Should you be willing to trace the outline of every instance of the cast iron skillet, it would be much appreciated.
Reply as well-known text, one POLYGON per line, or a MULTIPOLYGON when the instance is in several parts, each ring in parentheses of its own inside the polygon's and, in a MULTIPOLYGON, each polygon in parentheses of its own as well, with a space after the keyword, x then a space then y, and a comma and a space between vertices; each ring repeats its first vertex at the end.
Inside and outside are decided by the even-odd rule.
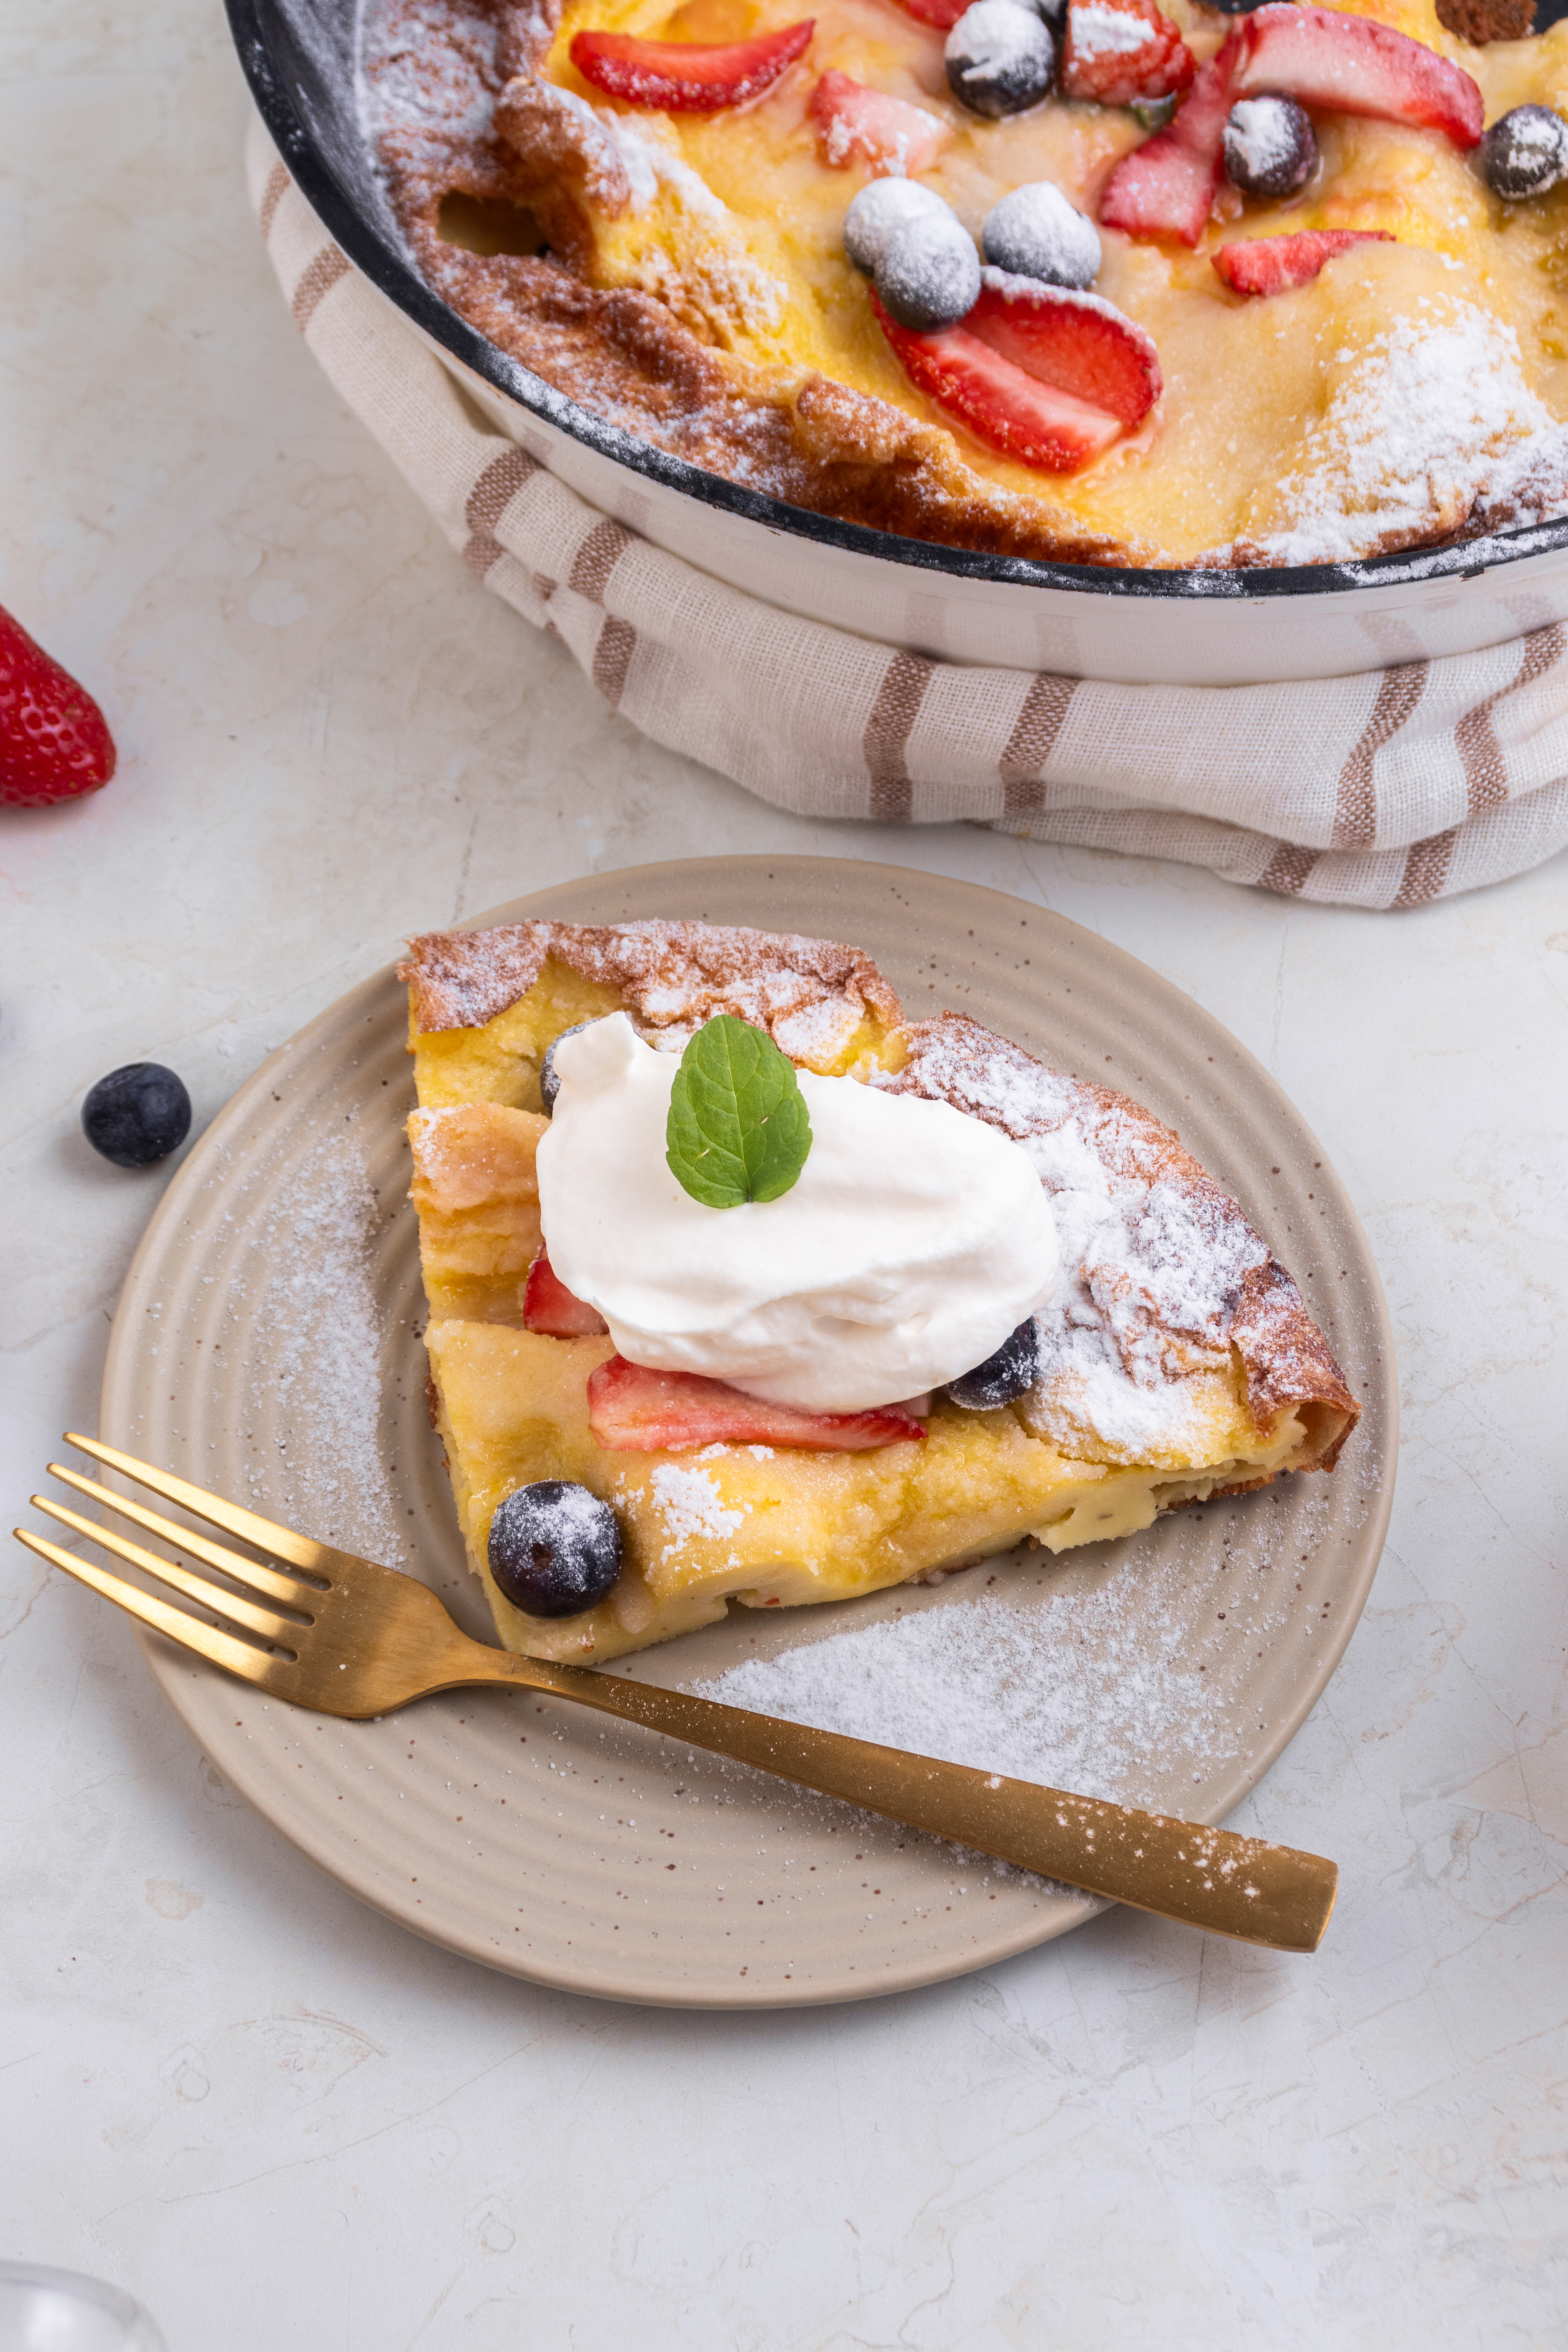
MULTIPOLYGON (((695 467, 562 398, 497 348, 437 298, 412 266, 371 164, 356 103, 357 0, 225 0, 231 30, 252 96, 293 178, 320 220, 352 262, 427 335, 502 394, 627 468, 700 500, 779 530, 928 572, 1121 597, 1214 598, 1236 589, 1237 574, 1057 564, 972 551, 889 534, 797 508, 695 467)), ((1431 550, 1321 566, 1256 569, 1244 574, 1247 597, 1314 594, 1427 579, 1434 570, 1431 550)), ((1513 561, 1568 547, 1568 517, 1500 532, 1465 547, 1453 569, 1468 578, 1513 561)), ((1538 30, 1568 14, 1568 0, 1540 0, 1538 30)))

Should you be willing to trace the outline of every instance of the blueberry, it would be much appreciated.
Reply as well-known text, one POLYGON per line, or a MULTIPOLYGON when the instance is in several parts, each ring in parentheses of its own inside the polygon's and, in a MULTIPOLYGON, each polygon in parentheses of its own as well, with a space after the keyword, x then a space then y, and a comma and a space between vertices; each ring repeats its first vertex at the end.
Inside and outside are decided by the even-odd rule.
POLYGON ((162 1065, 142 1062, 121 1066, 99 1080, 87 1094, 81 1110, 81 1127, 92 1149, 116 1164, 130 1168, 149 1165, 169 1156, 184 1139, 191 1127, 192 1107, 187 1089, 177 1075, 162 1065))
POLYGON ((1231 184, 1245 194, 1278 199, 1294 194, 1305 184, 1317 164, 1319 152, 1312 123, 1305 110, 1296 100, 1276 95, 1243 100, 1233 107, 1225 126, 1222 142, 1225 168, 1231 184))
POLYGON ((1052 182, 1040 182, 1014 189, 993 207, 983 223, 982 240, 986 261, 999 269, 1058 286, 1080 289, 1092 284, 1101 263, 1101 246, 1096 228, 1052 182))
POLYGON ((512 1490, 497 1508, 489 1531, 488 1556, 491 1575, 504 1597, 527 1613, 542 1618, 572 1617, 592 1608, 608 1593, 620 1575, 623 1539, 612 1508, 580 1484, 548 1478, 512 1490))
POLYGON ((544 1110, 552 1116, 559 1090, 560 1081, 555 1070, 554 1058, 556 1049, 563 1039, 577 1034, 593 1024, 589 1022, 580 1022, 561 1032, 546 1049, 540 1072, 540 1089, 544 1110))
POLYGON ((936 192, 905 177, 891 176, 872 180, 853 199, 845 216, 843 235, 846 255, 855 268, 868 277, 874 274, 888 236, 917 216, 952 218, 949 207, 936 192))
POLYGON ((1508 111, 1487 130, 1477 156, 1481 176, 1495 194, 1507 200, 1517 201, 1544 194, 1568 175, 1568 124, 1553 110, 1529 103, 1508 111))
POLYGON ((972 237, 952 215, 944 217, 921 215, 890 230, 885 236, 874 279, 878 294, 889 315, 905 328, 926 333, 950 326, 969 312, 981 290, 980 263, 972 237))
POLYGON ((1056 68, 1056 47, 1051 33, 1036 11, 1013 0, 976 0, 953 25, 943 51, 951 91, 969 110, 989 118, 1002 118, 1037 104, 1049 91, 1056 68))
POLYGON ((1019 1326, 991 1357, 958 1380, 947 1383, 946 1393, 951 1401, 968 1410, 991 1410, 1008 1404, 1033 1386, 1038 1375, 1040 1354, 1038 1324, 1033 1318, 1019 1326))
POLYGON ((1253 13, 1256 8, 1267 4, 1267 0, 1211 0, 1211 4, 1222 13, 1232 16, 1253 13))

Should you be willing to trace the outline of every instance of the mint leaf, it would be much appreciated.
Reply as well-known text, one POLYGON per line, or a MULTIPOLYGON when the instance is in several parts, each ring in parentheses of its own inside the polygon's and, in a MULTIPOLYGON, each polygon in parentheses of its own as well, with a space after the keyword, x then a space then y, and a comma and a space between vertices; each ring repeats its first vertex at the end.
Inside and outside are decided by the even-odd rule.
POLYGON ((810 1121, 793 1064, 762 1029, 723 1013, 710 1020, 688 1043, 673 1083, 667 1129, 667 1163, 687 1193, 706 1205, 721 1208, 778 1198, 795 1183, 811 1148, 810 1121))
POLYGON ((1176 92, 1161 97, 1132 101, 1130 110, 1146 131, 1154 132, 1165 127, 1173 119, 1179 101, 1176 92))

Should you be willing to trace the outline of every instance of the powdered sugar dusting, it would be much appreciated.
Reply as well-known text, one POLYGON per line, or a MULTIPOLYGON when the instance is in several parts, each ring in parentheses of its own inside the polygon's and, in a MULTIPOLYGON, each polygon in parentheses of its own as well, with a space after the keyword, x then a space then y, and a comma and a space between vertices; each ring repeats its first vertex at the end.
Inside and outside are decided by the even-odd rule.
POLYGON ((498 78, 498 26, 490 17, 431 0, 405 0, 396 9, 366 8, 361 28, 360 112, 372 143, 384 131, 437 130, 454 137, 483 135, 489 131, 498 78))
MULTIPOLYGON (((891 178, 906 178, 912 156, 927 156, 932 141, 945 136, 946 125, 926 110, 905 105, 910 120, 897 130, 889 150, 879 137, 876 168, 891 178)), ((864 157, 863 134, 854 124, 838 115, 831 117, 820 135, 824 158, 833 168, 843 168, 864 157)), ((916 162, 916 169, 926 168, 923 162, 916 162)))
POLYGON ((1349 560, 1464 525, 1476 503, 1496 491, 1505 464, 1524 442, 1551 429, 1552 417, 1525 382, 1513 331, 1462 303, 1445 320, 1400 318, 1362 351, 1337 352, 1329 364, 1338 371, 1325 415, 1306 437, 1303 469, 1279 485, 1278 510, 1290 517, 1289 526, 1259 537, 1264 555, 1289 566, 1349 560))
POLYGON ((644 210, 656 200, 660 185, 669 190, 684 209, 695 216, 716 222, 729 218, 728 209, 698 173, 667 147, 650 131, 639 134, 609 109, 598 110, 598 119, 614 139, 626 163, 633 188, 634 209, 644 210))
POLYGON ((381 1428, 384 1384, 382 1367, 383 1330, 373 1278, 372 1241, 381 1216, 361 1150, 351 1131, 324 1141, 271 1198, 237 1270, 237 1287, 262 1302, 248 1348, 252 1380, 275 1390, 280 1461, 251 1475, 257 1506, 310 1534, 393 1566, 405 1557, 381 1428))
POLYGON ((706 1697, 1029 1782, 1165 1810, 1174 1771, 1195 1781, 1229 1763, 1265 1727, 1246 1695, 1261 1651, 1317 1637, 1317 1603, 1298 1599, 1305 1564, 1327 1540, 1333 1517, 1324 1481, 1299 1483, 1283 1518, 1273 1497, 1246 1496, 1220 1518, 1209 1517, 1202 1553, 1137 1538, 1090 1584, 1080 1571, 1035 1583, 1024 1601, 990 1590, 900 1608, 892 1617, 799 1640, 773 1658, 750 1658, 718 1675, 683 1685, 706 1697))
POLYGON ((959 1600, 795 1648, 771 1660, 749 1660, 693 1689, 712 1699, 1027 1781, 1126 1801, 1159 1801, 1156 1759, 1167 1770, 1173 1751, 1204 1763, 1231 1752, 1222 1679, 1188 1660, 1191 1613, 1176 1579, 1156 1596, 1144 1569, 1128 1569, 1094 1591, 1056 1592, 1026 1609, 986 1597, 959 1600))
POLYGON ((1226 136, 1227 155, 1233 144, 1249 177, 1257 182, 1290 163, 1297 153, 1298 140, 1289 111, 1277 98, 1267 97, 1238 101, 1227 120, 1226 136))
POLYGON ((1151 39, 1152 27, 1146 19, 1102 4, 1102 0, 1087 0, 1087 4, 1073 6, 1070 21, 1073 48, 1080 58, 1110 55, 1131 55, 1145 47, 1151 39))
POLYGON ((658 243, 651 244, 635 261, 632 279, 642 290, 661 299, 682 323, 722 348, 729 348, 736 329, 770 333, 781 324, 787 300, 787 290, 782 282, 755 261, 739 238, 722 242, 715 236, 685 250, 678 261, 658 243))
POLYGON ((1068 1280, 1040 1319, 1043 1345, 1037 1420, 1060 1441, 1077 1441, 1085 1423, 1095 1431, 1103 1455, 1130 1462, 1163 1454, 1191 1454, 1199 1440, 1200 1402, 1188 1379, 1225 1366, 1230 1324, 1247 1271, 1268 1259, 1267 1248, 1239 1215, 1217 1213, 1214 1203, 1162 1181, 1143 1192, 1121 1185, 1071 1125, 1048 1140, 1071 1143, 1054 1153, 1059 1181, 1042 1170, 1057 1219, 1068 1280))
POLYGON ((649 919, 605 928, 535 922, 477 931, 426 934, 411 941, 411 958, 398 972, 415 986, 419 1027, 424 1032, 481 1024, 516 1002, 535 982, 549 953, 585 977, 618 988, 639 1030, 652 1043, 681 1046, 691 1033, 717 1013, 731 1013, 778 1034, 781 1024, 827 1003, 837 1007, 851 1030, 868 1010, 889 1023, 899 1019, 899 1002, 870 961, 856 949, 797 935, 771 935, 742 928, 649 919))
POLYGON ((695 1537, 721 1539, 734 1533, 746 1515, 750 1505, 727 1506, 710 1472, 686 1468, 675 1464, 661 1464, 653 1471, 651 1484, 655 1505, 669 1540, 660 1556, 667 1563, 695 1537))
POLYGON ((1074 1454, 1083 1454, 1086 1429, 1094 1432, 1093 1457, 1125 1462, 1194 1455, 1212 1399, 1200 1378, 1226 1365, 1232 1324, 1248 1272, 1268 1262, 1268 1249, 1237 1209, 1156 1122, 1120 1098, 1075 1084, 970 1022, 951 1016, 918 1030, 916 1050, 892 1087, 940 1097, 1005 1130, 1026 1151, 1051 1198, 1064 1273, 1058 1294, 1040 1315, 1042 1373, 1026 1409, 1030 1423, 1074 1454))
POLYGON ((700 228, 677 258, 657 239, 637 255, 632 266, 635 283, 667 303, 676 316, 723 347, 736 327, 771 331, 779 326, 788 299, 786 287, 757 262, 745 245, 743 228, 702 177, 670 146, 652 121, 634 131, 623 116, 603 108, 595 118, 615 146, 627 173, 634 215, 647 213, 661 199, 700 228))
MULTIPOLYGON (((1033 63, 1050 37, 1031 6, 1018 5, 1018 0, 974 0, 974 4, 963 13, 948 39, 947 53, 950 62, 961 57, 975 62, 961 68, 961 79, 1000 75, 1033 63)), ((1147 38, 1147 26, 1140 30, 1147 38)))

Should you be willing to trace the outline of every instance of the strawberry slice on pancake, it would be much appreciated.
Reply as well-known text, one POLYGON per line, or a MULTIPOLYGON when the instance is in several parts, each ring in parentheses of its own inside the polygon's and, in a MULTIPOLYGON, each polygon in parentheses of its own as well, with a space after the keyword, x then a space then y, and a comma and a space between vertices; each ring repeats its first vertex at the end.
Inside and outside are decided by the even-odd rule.
POLYGON ((568 1290, 552 1270, 546 1252, 542 1250, 531 1266, 524 1289, 523 1310, 525 1328, 556 1338, 571 1338, 606 1335, 609 1327, 596 1310, 568 1290))
POLYGON ((1158 353, 1147 334, 1101 297, 989 268, 982 273, 982 293, 962 324, 964 330, 1037 380, 1112 413, 1127 431, 1138 428, 1163 388, 1158 353))
POLYGON ((1237 241, 1221 247, 1212 257, 1214 268, 1226 286, 1242 296, 1267 296, 1297 289, 1312 281, 1330 259, 1363 241, 1395 241, 1388 232, 1341 230, 1298 233, 1266 238, 1237 241))
POLYGON ((1100 203, 1100 222, 1135 236, 1167 236, 1194 247, 1206 224, 1221 170, 1221 142, 1229 110, 1237 97, 1268 94, 1292 98, 1303 105, 1395 121, 1444 133, 1461 148, 1474 147, 1484 129, 1484 102, 1474 79, 1419 42, 1372 19, 1285 0, 1271 0, 1242 21, 1212 60, 1200 69, 1171 125, 1123 158, 1109 177, 1100 203))
POLYGON ((972 0, 898 0, 898 4, 907 15, 944 33, 952 29, 970 4, 972 0))
POLYGON ((1110 174, 1100 201, 1100 222, 1135 237, 1168 236, 1189 247, 1196 245, 1206 225, 1221 173, 1222 137, 1232 103, 1227 45, 1198 71, 1172 123, 1124 157, 1110 174))
POLYGON ((570 61, 585 80, 628 106, 676 113, 710 113, 746 105, 765 92, 810 45, 816 20, 803 20, 771 34, 735 43, 715 45, 647 40, 626 35, 593 31, 579 32, 570 44, 570 61))
POLYGON ((911 176, 930 169, 952 140, 951 128, 938 117, 892 95, 867 86, 838 71, 828 71, 818 80, 808 107, 822 161, 831 168, 845 168, 857 162, 868 163, 874 175, 911 176))
POLYGON ((872 306, 889 343, 916 386, 988 446, 1040 470, 1066 473, 1079 470, 1142 423, 1163 385, 1157 352, 1144 332, 1100 298, 986 268, 980 297, 958 327, 922 336, 897 325, 872 293, 872 306))
POLYGON ((1484 128, 1484 100, 1474 79, 1420 42, 1377 21, 1325 8, 1273 0, 1246 18, 1220 52, 1233 51, 1229 79, 1233 98, 1265 92, 1294 98, 1302 104, 1439 131, 1466 150, 1479 142, 1484 128))
POLYGON ((1149 0, 1069 0, 1060 82, 1064 96, 1120 107, 1185 90, 1194 77, 1194 61, 1176 26, 1149 0))
POLYGON ((721 1381, 696 1374, 655 1370, 635 1365, 616 1355, 595 1369, 587 1383, 590 1429, 602 1448, 619 1451, 682 1451, 717 1443, 758 1444, 814 1451, 868 1451, 892 1443, 925 1441, 926 1430, 921 1421, 900 1405, 853 1414, 818 1414, 754 1398, 721 1381))

